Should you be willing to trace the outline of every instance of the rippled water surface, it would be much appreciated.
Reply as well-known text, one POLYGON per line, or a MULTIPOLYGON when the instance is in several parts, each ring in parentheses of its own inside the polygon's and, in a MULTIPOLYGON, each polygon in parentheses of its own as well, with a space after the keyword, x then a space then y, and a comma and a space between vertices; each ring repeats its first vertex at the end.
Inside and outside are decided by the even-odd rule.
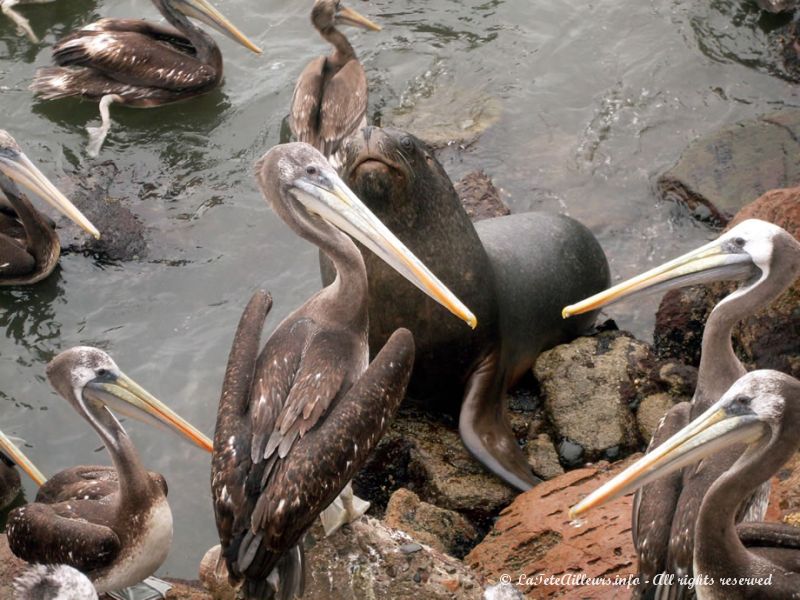
MULTIPOLYGON (((607 250, 615 277, 626 277, 714 236, 675 205, 659 202, 653 191, 656 176, 674 163, 689 140, 729 123, 800 102, 796 87, 777 76, 770 64, 770 32, 787 20, 763 17, 747 2, 602 0, 488 0, 354 0, 354 7, 384 25, 381 33, 352 32, 351 38, 367 68, 372 115, 385 124, 398 124, 437 139, 481 136, 464 150, 445 152, 446 167, 454 178, 478 167, 490 173, 515 212, 536 209, 565 212, 589 225, 607 250)), ((112 108, 114 125, 99 159, 115 161, 120 171, 111 193, 129 205, 148 229, 149 249, 146 259, 110 265, 79 254, 65 255, 52 278, 33 288, 0 291, 0 428, 29 441, 28 453, 47 474, 77 464, 108 460, 95 433, 46 384, 43 365, 60 350, 82 342, 109 349, 121 368, 210 435, 226 358, 239 314, 256 285, 270 288, 276 301, 268 329, 319 287, 315 249, 291 234, 266 207, 252 181, 252 162, 278 140, 296 77, 307 61, 328 49, 308 24, 311 1, 217 0, 215 5, 265 50, 259 57, 217 35, 225 56, 226 78, 223 89, 191 102, 145 111, 112 108)), ((12 25, 0 19, 0 94, 3 122, 42 170, 57 182, 91 167, 84 153, 86 123, 97 124, 96 106, 70 100, 36 105, 26 89, 35 68, 49 63, 49 46, 74 26, 105 16, 160 18, 146 0, 57 0, 52 4, 20 8, 44 40, 37 46, 16 35, 12 25)), ((209 495, 209 457, 172 436, 128 424, 147 467, 167 476, 175 519, 175 544, 161 574, 193 578, 203 552, 216 541, 209 495)), ((612 308, 608 313, 640 336, 649 337, 656 300, 612 308)))

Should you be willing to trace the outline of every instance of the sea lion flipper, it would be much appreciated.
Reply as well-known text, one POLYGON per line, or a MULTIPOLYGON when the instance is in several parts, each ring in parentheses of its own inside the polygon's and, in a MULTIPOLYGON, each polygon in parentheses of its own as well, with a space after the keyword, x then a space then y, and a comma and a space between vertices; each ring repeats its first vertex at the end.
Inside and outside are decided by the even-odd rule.
POLYGON ((505 387, 505 377, 499 371, 498 351, 494 351, 481 361, 468 380, 459 418, 459 429, 462 441, 468 450, 488 469, 519 490, 525 491, 542 482, 534 476, 528 463, 514 436, 506 415, 506 409, 504 397, 505 387))

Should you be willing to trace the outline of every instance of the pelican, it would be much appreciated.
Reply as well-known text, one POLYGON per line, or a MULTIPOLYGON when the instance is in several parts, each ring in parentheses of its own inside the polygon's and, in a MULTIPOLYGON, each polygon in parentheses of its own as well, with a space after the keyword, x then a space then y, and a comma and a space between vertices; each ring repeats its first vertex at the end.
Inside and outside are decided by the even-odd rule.
POLYGON ((60 255, 60 244, 58 236, 53 230, 53 224, 48 218, 37 211, 21 191, 18 185, 39 196, 96 238, 100 235, 97 229, 41 172, 28 158, 11 135, 0 129, 0 191, 4 194, 0 196, 0 286, 33 284, 47 277, 54 270, 60 255))
POLYGON ((25 34, 32 43, 39 43, 39 39, 33 31, 28 20, 17 12, 13 7, 19 4, 41 4, 53 2, 55 0, 0 0, 0 9, 17 27, 18 31, 25 34))
POLYGON ((87 151, 91 157, 97 155, 110 127, 109 106, 114 103, 143 108, 158 106, 204 94, 219 86, 223 73, 222 55, 217 45, 209 35, 190 21, 190 17, 206 23, 257 54, 262 51, 206 0, 152 0, 154 4, 170 25, 131 19, 102 19, 73 32, 58 42, 53 49, 53 57, 58 66, 38 69, 30 89, 45 100, 76 96, 99 102, 102 126, 87 128, 91 137, 87 151))
MULTIPOLYGON (((773 224, 754 219, 741 222, 709 244, 611 288, 564 310, 565 317, 601 307, 641 293, 705 282, 742 279, 740 287, 717 304, 709 316, 704 331, 697 386, 691 403, 679 403, 666 414, 651 441, 648 451, 652 452, 667 438, 714 404, 746 371, 732 349, 731 332, 737 322, 773 301, 800 276, 800 244, 788 232, 773 224)), ((670 591, 669 584, 653 587, 650 583, 659 572, 675 574, 677 579, 692 574, 692 549, 696 539, 695 528, 700 503, 713 482, 730 467, 739 456, 741 448, 731 447, 702 462, 702 466, 693 466, 646 486, 638 493, 634 503, 632 532, 639 559, 642 584, 637 593, 642 595, 653 593, 658 597, 662 594, 692 594, 686 586, 670 591)), ((740 518, 759 521, 765 513, 768 491, 766 487, 744 507, 740 518)))
POLYGON ((312 9, 311 21, 322 37, 334 47, 332 55, 319 57, 307 65, 297 80, 292 100, 290 120, 291 129, 297 140, 311 144, 329 158, 334 156, 345 139, 367 125, 366 117, 368 92, 365 72, 352 46, 336 25, 349 25, 380 32, 381 27, 336 0, 316 0, 312 9))
POLYGON ((21 486, 21 480, 14 466, 18 465, 38 485, 42 485, 45 480, 44 476, 7 436, 0 430, 0 511, 10 505, 19 493, 21 486))
POLYGON ((406 329, 397 330, 369 366, 366 271, 363 258, 349 234, 376 253, 426 293, 474 328, 475 317, 366 207, 342 181, 323 155, 308 144, 296 143, 274 147, 256 163, 257 181, 268 204, 297 235, 316 245, 333 261, 337 274, 334 282, 314 295, 280 323, 259 354, 260 329, 272 303, 267 293, 257 291, 245 310, 230 355, 217 418, 212 466, 212 493, 222 549, 232 584, 242 584, 246 599, 291 599, 302 593, 304 576, 301 538, 320 512, 332 503, 361 466, 380 439, 404 395, 413 362, 413 338, 406 329))
POLYGON ((9 514, 6 532, 11 550, 19 558, 33 563, 62 564, 78 569, 91 579, 98 593, 129 587, 150 576, 166 559, 172 539, 172 516, 166 498, 166 483, 160 475, 149 474, 143 468, 133 443, 112 412, 136 418, 149 424, 170 429, 208 451, 212 450, 210 440, 122 373, 112 359, 104 351, 91 347, 75 347, 59 354, 48 364, 47 375, 51 384, 98 433, 112 458, 114 473, 108 467, 79 467, 62 471, 42 486, 36 502, 16 509, 9 514))
POLYGON ((770 523, 773 532, 781 531, 780 547, 766 550, 749 548, 740 540, 736 524, 742 505, 795 454, 800 446, 800 381, 778 371, 760 370, 744 375, 717 402, 656 448, 592 493, 570 510, 571 519, 578 517, 590 509, 639 488, 648 482, 678 471, 683 466, 695 463, 724 450, 743 445, 745 449, 730 468, 714 481, 701 501, 694 533, 693 561, 695 578, 709 583, 695 588, 700 600, 733 600, 759 598, 796 598, 800 587, 800 528, 770 523), (737 578, 736 584, 722 584, 726 578, 737 578))

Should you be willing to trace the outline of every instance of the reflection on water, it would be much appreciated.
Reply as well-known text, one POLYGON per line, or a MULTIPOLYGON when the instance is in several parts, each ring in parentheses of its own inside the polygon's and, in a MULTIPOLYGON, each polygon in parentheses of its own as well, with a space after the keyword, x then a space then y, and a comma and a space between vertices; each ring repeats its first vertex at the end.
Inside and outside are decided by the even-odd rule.
MULTIPOLYGON (((660 202, 653 193, 655 177, 673 164, 691 139, 725 125, 785 106, 800 106, 797 87, 770 74, 768 41, 785 17, 764 17, 745 1, 701 3, 691 0, 553 0, 375 0, 359 9, 385 27, 382 32, 347 31, 370 81, 370 113, 436 141, 448 136, 477 138, 467 148, 447 149, 444 165, 454 178, 481 167, 494 178, 514 211, 534 209, 566 212, 591 227, 608 253, 614 278, 626 278, 715 236, 676 205, 660 202)), ((146 228, 147 259, 106 264, 80 252, 64 255, 53 277, 32 288, 0 290, 0 426, 28 440, 30 457, 48 474, 78 464, 109 463, 94 433, 48 385, 43 374, 47 359, 73 345, 90 343, 105 348, 127 373, 209 435, 212 431, 225 363, 240 312, 256 286, 268 287, 276 300, 266 332, 319 287, 316 249, 294 235, 269 211, 254 184, 252 162, 278 141, 297 75, 311 59, 330 50, 309 23, 310 0, 213 0, 219 9, 265 50, 260 58, 213 32, 225 57, 225 84, 218 92, 168 107, 147 110, 112 107, 112 132, 98 160, 113 160, 120 171, 108 193, 131 210, 146 228)), ((75 26, 103 16, 159 19, 152 5, 141 0, 57 0, 52 4, 20 7, 45 42, 35 46, 0 19, 0 98, 7 127, 52 181, 62 182, 97 165, 85 156, 86 125, 97 125, 97 105, 75 101, 34 102, 27 88, 35 67, 49 65, 51 43, 75 26)), ((203 552, 216 542, 208 482, 209 459, 188 445, 135 423, 125 423, 146 467, 166 475, 176 524, 173 549, 161 574, 194 579, 203 552)), ((648 338, 657 299, 608 310, 620 325, 648 338)))

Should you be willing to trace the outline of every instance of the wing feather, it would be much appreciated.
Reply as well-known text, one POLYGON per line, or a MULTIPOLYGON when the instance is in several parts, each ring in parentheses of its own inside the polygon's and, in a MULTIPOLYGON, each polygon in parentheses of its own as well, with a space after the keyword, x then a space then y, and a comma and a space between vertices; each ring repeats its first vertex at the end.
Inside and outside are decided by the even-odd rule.
POLYGON ((311 61, 305 68, 299 77, 294 90, 291 104, 290 123, 291 129, 298 141, 305 142, 318 148, 320 110, 322 99, 324 79, 326 64, 326 57, 322 56, 311 61))
POLYGON ((357 131, 366 116, 367 106, 367 81, 363 67, 356 58, 345 64, 326 84, 322 101, 319 134, 323 155, 330 156, 336 152, 343 141, 357 131))

